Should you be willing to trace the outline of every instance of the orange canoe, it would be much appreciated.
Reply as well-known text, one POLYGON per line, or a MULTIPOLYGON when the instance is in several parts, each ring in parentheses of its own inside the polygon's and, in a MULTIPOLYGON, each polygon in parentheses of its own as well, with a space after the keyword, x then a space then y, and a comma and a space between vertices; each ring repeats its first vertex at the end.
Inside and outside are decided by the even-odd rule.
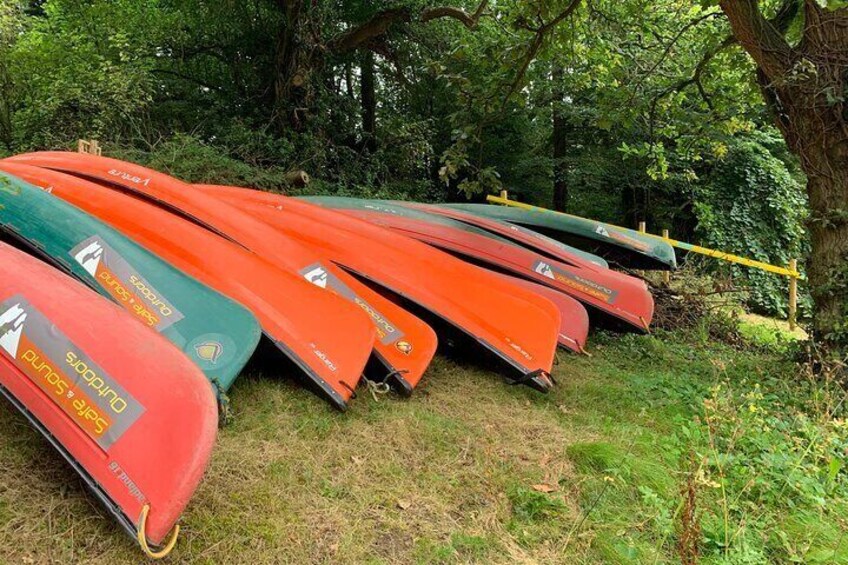
MULTIPOLYGON (((407 286, 406 292, 420 297, 419 279, 427 277, 429 287, 437 287, 441 295, 454 295, 458 304, 465 300, 455 282, 459 273, 444 272, 440 265, 445 261, 452 262, 454 258, 428 246, 424 246, 412 239, 355 219, 351 221, 348 216, 313 204, 270 193, 232 187, 211 185, 194 185, 204 192, 223 199, 265 221, 287 235, 319 248, 340 265, 383 279, 386 267, 397 273, 415 274, 412 287, 407 286), (436 259, 427 271, 418 271, 422 255, 436 259), (367 255, 358 251, 367 247, 371 251, 367 255), (319 230, 313 229, 316 222, 323 227, 319 230), (415 249, 415 255, 410 255, 410 249, 415 249)), ((559 342, 561 346, 574 351, 583 351, 589 327, 588 314, 579 302, 545 287, 513 277, 484 271, 484 277, 494 275, 546 297, 558 307, 561 319, 559 342)))
MULTIPOLYGON (((365 285, 317 253, 281 235, 261 222, 225 204, 206 200, 187 184, 167 176, 129 163, 72 153, 38 153, 32 157, 51 156, 67 157, 72 163, 75 156, 94 158, 96 164, 106 165, 103 178, 67 167, 46 167, 117 186, 159 206, 160 210, 168 210, 257 254, 277 267, 334 293, 358 306, 372 321, 377 331, 373 362, 369 364, 369 378, 379 382, 389 382, 404 394, 409 394, 419 381, 431 361, 437 346, 437 335, 426 323, 365 285), (128 173, 115 176, 116 166, 150 173, 159 182, 145 181, 128 173), (145 190, 136 190, 137 185, 145 190)), ((43 165, 20 156, 7 161, 35 165, 43 165)), ((327 325, 329 318, 315 317, 318 322, 327 325)), ((302 303, 298 306, 308 311, 309 305, 302 303)))
MULTIPOLYGON (((457 275, 452 284, 464 288, 463 299, 468 303, 459 308, 459 315, 475 323, 452 325, 490 351, 510 368, 514 382, 521 382, 544 390, 550 387, 549 373, 552 367, 560 322, 558 310, 551 302, 535 294, 492 277, 481 278, 480 271, 457 268, 461 261, 450 262, 457 275)), ((44 152, 15 156, 12 160, 68 172, 137 194, 178 212, 182 215, 248 248, 276 264, 289 264, 292 259, 286 256, 294 242, 285 239, 273 228, 223 202, 205 196, 190 185, 143 167, 108 158, 65 152, 44 152)), ((421 268, 425 275, 417 280, 418 286, 423 288, 430 284, 424 263, 421 268)), ((380 287, 391 289, 402 298, 412 300, 383 280, 379 280, 380 287)), ((455 317, 445 315, 446 320, 455 321, 455 317)), ((359 251, 361 255, 368 255, 367 249, 359 251)))
POLYGON ((249 308, 260 321, 264 333, 335 407, 344 409, 360 379, 371 352, 375 331, 367 316, 347 302, 273 266, 240 247, 157 207, 126 195, 66 174, 0 160, 0 168, 41 188, 97 217, 178 268, 249 308))

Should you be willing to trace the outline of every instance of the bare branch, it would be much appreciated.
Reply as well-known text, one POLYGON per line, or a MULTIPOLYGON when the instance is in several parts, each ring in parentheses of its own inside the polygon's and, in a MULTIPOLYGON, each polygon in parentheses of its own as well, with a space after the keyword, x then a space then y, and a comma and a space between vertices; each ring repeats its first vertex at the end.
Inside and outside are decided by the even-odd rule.
POLYGON ((473 14, 471 14, 459 8, 446 6, 427 9, 421 14, 420 21, 426 23, 434 19, 449 17, 460 21, 467 28, 472 30, 476 28, 484 12, 488 5, 489 0, 482 0, 473 14))
MULTIPOLYGON (((329 42, 328 47, 331 52, 344 53, 368 46, 370 42, 382 37, 396 24, 412 22, 414 18, 412 11, 406 7, 383 10, 377 13, 365 22, 337 35, 329 42)), ((467 28, 472 30, 476 28, 488 5, 489 0, 482 0, 472 15, 460 8, 449 6, 436 7, 427 9, 417 16, 417 21, 424 23, 443 18, 450 18, 459 21, 467 28)))

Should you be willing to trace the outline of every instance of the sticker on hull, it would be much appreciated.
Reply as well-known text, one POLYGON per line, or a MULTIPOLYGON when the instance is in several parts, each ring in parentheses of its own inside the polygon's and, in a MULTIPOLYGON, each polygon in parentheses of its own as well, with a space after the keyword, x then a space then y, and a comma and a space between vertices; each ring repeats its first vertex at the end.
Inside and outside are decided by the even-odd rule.
POLYGON ((630 246, 638 250, 645 252, 650 250, 651 246, 645 242, 636 239, 628 236, 625 234, 616 230, 611 231, 607 229, 602 225, 597 225, 595 231, 597 234, 630 246))
POLYGON ((150 327, 160 332, 183 319, 184 315, 178 310, 134 268, 99 236, 93 236, 80 243, 70 251, 71 255, 115 301, 150 327))
MULTIPOLYGON (((302 269, 300 273, 307 281, 322 288, 331 290, 362 308, 368 315, 377 328, 378 338, 382 344, 387 345, 397 342, 404 336, 404 332, 399 329, 386 317, 366 301, 360 297, 342 281, 318 262, 302 269)), ((405 346, 399 350, 406 353, 405 346)), ((408 351, 412 351, 412 346, 408 345, 408 351)))
POLYGON ((138 419, 145 411, 144 407, 68 338, 61 330, 22 296, 18 295, 0 303, 0 355, 5 356, 34 384, 81 429, 106 452, 138 419))
POLYGON ((618 291, 613 290, 575 274, 559 268, 544 261, 537 260, 532 267, 533 271, 558 282, 564 285, 610 304, 614 303, 618 295, 618 291))

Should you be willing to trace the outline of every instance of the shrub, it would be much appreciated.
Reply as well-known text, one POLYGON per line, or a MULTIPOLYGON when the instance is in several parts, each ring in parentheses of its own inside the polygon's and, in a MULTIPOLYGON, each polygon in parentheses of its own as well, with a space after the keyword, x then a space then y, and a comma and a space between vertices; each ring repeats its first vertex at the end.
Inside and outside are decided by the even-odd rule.
MULTIPOLYGON (((697 231, 707 246, 776 265, 787 265, 790 259, 802 257, 808 249, 807 234, 803 226, 807 215, 806 199, 802 184, 791 174, 785 163, 772 154, 767 145, 771 140, 765 133, 760 135, 735 141, 724 158, 717 163, 702 185, 696 190, 694 207, 698 222, 697 231)), ((718 269, 731 271, 733 278, 749 288, 748 302, 751 307, 764 314, 785 316, 787 305, 786 278, 742 266, 722 264, 718 269)))

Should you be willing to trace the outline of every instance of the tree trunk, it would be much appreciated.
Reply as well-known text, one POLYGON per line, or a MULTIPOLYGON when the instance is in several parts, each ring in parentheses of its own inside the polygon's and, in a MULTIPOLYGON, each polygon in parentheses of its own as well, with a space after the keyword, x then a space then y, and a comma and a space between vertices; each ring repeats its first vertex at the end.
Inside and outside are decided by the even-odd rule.
POLYGON ((11 88, 12 90, 11 80, 1 61, 0 63, 0 143, 10 150, 12 149, 13 136, 11 116, 12 112, 11 103, 11 88))
POLYGON ((848 134, 845 111, 839 108, 840 104, 827 104, 814 94, 798 95, 794 100, 789 92, 784 92, 781 97, 790 120, 782 125, 786 139, 793 141, 793 149, 800 155, 802 167, 807 177, 807 191, 811 213, 808 225, 811 243, 811 253, 807 268, 811 293, 815 306, 814 333, 816 338, 834 352, 848 353, 848 134))
POLYGON ((788 80, 776 81, 760 71, 758 75, 759 82, 777 123, 790 148, 800 157, 801 166, 807 177, 807 192, 811 213, 808 225, 811 242, 811 253, 807 268, 810 289, 815 308, 813 329, 815 338, 834 354, 844 357, 848 352, 848 106, 844 99, 848 79, 848 10, 824 11, 813 2, 807 2, 805 14, 805 32, 788 80))
POLYGON ((848 353, 848 286, 848 220, 845 207, 848 200, 848 160, 842 147, 841 156, 831 155, 827 156, 828 165, 832 166, 833 174, 808 174, 808 192, 812 214, 810 229, 812 248, 808 269, 809 282, 813 299, 816 307, 814 329, 816 337, 834 351, 841 351, 842 355, 848 353))
POLYGON ((801 166, 807 177, 807 191, 811 213, 809 228, 812 247, 807 269, 811 294, 814 301, 814 337, 831 353, 841 358, 848 354, 848 103, 845 99, 848 85, 848 9, 825 10, 814 0, 804 0, 804 29, 801 42, 793 48, 763 17, 756 0, 721 0, 721 6, 731 24, 734 35, 758 65, 757 78, 767 104, 790 149, 800 157, 801 166))
POLYGON ((280 131, 289 127, 299 131, 303 129, 311 97, 311 61, 302 39, 304 0, 278 0, 278 5, 284 17, 284 22, 278 34, 275 47, 274 106, 273 121, 280 131))
POLYGON ((352 65, 350 61, 345 62, 345 73, 346 91, 349 98, 355 100, 354 80, 353 79, 352 65))
POLYGON ((553 86, 552 108, 553 126, 552 138, 553 154, 553 209, 560 211, 566 211, 568 207, 569 196, 567 160, 571 130, 569 122, 563 107, 565 97, 562 86, 563 74, 562 67, 556 66, 552 74, 553 86))
POLYGON ((374 53, 367 49, 362 55, 361 68, 361 103, 363 135, 363 145, 366 150, 373 152, 376 148, 376 105, 377 107, 374 53))

